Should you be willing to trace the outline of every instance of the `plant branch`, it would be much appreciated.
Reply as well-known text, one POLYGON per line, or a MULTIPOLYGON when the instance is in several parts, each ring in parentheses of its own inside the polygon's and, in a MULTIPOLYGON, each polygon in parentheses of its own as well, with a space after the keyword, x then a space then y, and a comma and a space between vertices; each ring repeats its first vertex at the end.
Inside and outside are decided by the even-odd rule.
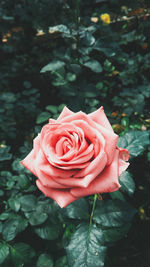
POLYGON ((92 221, 94 214, 96 203, 98 196, 99 195, 95 194, 94 197, 93 205, 91 214, 90 219, 90 227, 92 225, 92 221))

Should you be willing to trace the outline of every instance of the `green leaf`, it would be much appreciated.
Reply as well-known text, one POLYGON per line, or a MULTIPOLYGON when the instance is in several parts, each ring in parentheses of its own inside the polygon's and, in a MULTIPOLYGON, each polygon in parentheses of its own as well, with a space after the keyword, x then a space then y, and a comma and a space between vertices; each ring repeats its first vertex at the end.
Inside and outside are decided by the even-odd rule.
POLYGON ((52 105, 48 105, 47 107, 46 105, 46 110, 52 112, 53 114, 57 114, 58 110, 57 111, 57 106, 52 105))
POLYGON ((19 232, 24 231, 28 224, 28 221, 20 216, 16 216, 15 218, 9 219, 3 224, 2 237, 3 235, 4 240, 9 241, 13 240, 19 232))
POLYGON ((72 219, 85 219, 89 218, 88 204, 86 200, 83 198, 80 199, 74 202, 69 205, 64 209, 63 208, 62 213, 66 215, 68 217, 72 219))
POLYGON ((120 191, 117 191, 109 193, 112 199, 119 199, 123 201, 126 201, 124 196, 120 191))
POLYGON ((108 242, 115 242, 119 240, 125 236, 128 232, 131 226, 130 222, 123 225, 124 226, 109 229, 103 230, 105 242, 107 243, 108 242))
POLYGON ((81 71, 81 66, 77 64, 70 64, 70 66, 69 66, 71 71, 75 73, 77 76, 81 71))
POLYGON ((42 212, 34 211, 36 212, 32 212, 30 215, 29 222, 31 225, 39 225, 45 222, 48 217, 48 215, 46 213, 42 212))
POLYGON ((30 184, 30 182, 26 175, 24 174, 20 174, 17 180, 17 184, 18 184, 20 188, 25 190, 25 189, 29 188, 30 184))
POLYGON ((104 227, 119 227, 126 223, 131 221, 136 212, 136 209, 131 206, 124 201, 123 201, 116 199, 114 200, 106 200, 99 202, 99 206, 95 209, 94 217, 93 218, 94 221, 104 227))
POLYGON ((125 117, 121 119, 121 125, 125 127, 128 127, 129 125, 129 118, 127 117, 125 117))
POLYGON ((4 212, 0 214, 0 220, 5 220, 9 217, 10 213, 11 212, 4 212))
POLYGON ((52 257, 48 254, 44 253, 45 254, 41 254, 38 259, 37 262, 36 267, 53 267, 54 265, 53 266, 53 261, 52 257))
POLYGON ((102 72, 102 67, 100 63, 96 60, 92 60, 88 61, 82 64, 85 66, 89 68, 94 72, 98 73, 102 72))
POLYGON ((104 261, 106 252, 106 248, 103 244, 103 234, 102 230, 97 228, 95 225, 91 225, 89 228, 89 224, 80 224, 75 233, 72 235, 71 240, 68 246, 66 247, 69 265, 69 266, 76 267, 100 267, 104 266, 104 261))
POLYGON ((36 209, 37 201, 36 197, 35 196, 30 194, 31 195, 27 195, 21 196, 19 200, 21 205, 21 210, 25 212, 28 212, 36 209))
POLYGON ((19 199, 15 198, 10 198, 8 201, 10 208, 16 212, 19 211, 20 207, 20 204, 19 199))
POLYGON ((68 266, 67 257, 65 256, 62 257, 56 260, 55 267, 70 267, 68 266))
POLYGON ((10 147, 5 145, 1 145, 0 148, 0 163, 1 161, 10 160, 12 158, 12 154, 8 152, 10 151, 10 147))
POLYGON ((24 169, 25 172, 30 172, 28 170, 24 168, 24 166, 20 163, 20 159, 15 159, 12 164, 12 168, 14 172, 15 171, 19 173, 22 173, 24 169))
POLYGON ((44 122, 48 120, 51 116, 52 115, 48 112, 43 112, 39 114, 36 120, 36 123, 39 124, 44 122))
POLYGON ((67 80, 71 82, 75 81, 76 79, 76 75, 74 73, 68 72, 66 76, 67 80))
POLYGON ((54 240, 58 238, 60 230, 59 229, 58 225, 50 224, 51 223, 46 223, 45 225, 38 227, 34 228, 35 233, 41 238, 47 240, 54 240))
POLYGON ((91 46, 93 46, 95 42, 95 38, 94 37, 90 32, 85 32, 84 30, 84 35, 82 39, 81 37, 81 41, 82 45, 84 45, 88 47, 91 46))
POLYGON ((120 147, 128 149, 131 156, 137 156, 141 154, 144 151, 145 147, 146 146, 150 144, 149 133, 148 131, 129 131, 124 135, 119 138, 118 143, 118 147, 120 147))
POLYGON ((60 104, 58 107, 58 111, 61 112, 66 105, 64 104, 60 104))
POLYGON ((121 186, 121 189, 124 193, 125 191, 128 195, 132 195, 134 193, 135 189, 135 184, 133 179, 132 178, 131 174, 128 172, 126 171, 122 173, 119 178, 119 182, 121 186))
POLYGON ((99 82, 96 84, 96 88, 100 90, 103 89, 104 85, 103 82, 99 82))
POLYGON ((32 247, 29 245, 25 243, 16 243, 11 249, 11 254, 12 260, 17 267, 19 264, 23 264, 29 262, 30 262, 30 261, 35 255, 35 253, 32 247))
POLYGON ((45 66, 41 69, 41 73, 43 73, 47 71, 55 71, 61 68, 65 65, 65 62, 59 60, 55 60, 49 63, 49 64, 45 66))
POLYGON ((5 260, 9 254, 9 246, 5 245, 7 244, 1 243, 0 244, 0 264, 2 264, 5 260))

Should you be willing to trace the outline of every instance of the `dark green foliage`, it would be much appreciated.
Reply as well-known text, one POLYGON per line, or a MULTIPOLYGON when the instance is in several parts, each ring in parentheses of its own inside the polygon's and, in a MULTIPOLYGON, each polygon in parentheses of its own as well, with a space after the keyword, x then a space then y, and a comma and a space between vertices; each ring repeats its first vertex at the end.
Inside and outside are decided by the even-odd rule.
POLYGON ((89 214, 88 203, 86 200, 87 199, 82 198, 84 199, 80 199, 72 203, 63 210, 63 214, 64 214, 69 218, 73 219, 77 219, 84 220, 89 218, 89 214))
POLYGON ((133 156, 137 156, 144 151, 145 146, 148 146, 150 143, 150 136, 148 131, 131 131, 129 132, 128 132, 124 135, 119 138, 118 145, 120 147, 125 147, 130 151, 130 155, 133 156))
POLYGON ((135 214, 136 212, 136 210, 128 204, 126 202, 118 200, 109 200, 105 201, 101 201, 95 212, 93 220, 97 223, 101 225, 103 227, 113 228, 114 227, 119 227, 126 223, 130 222, 135 214))
POLYGON ((41 254, 38 259, 37 262, 36 266, 38 267, 42 267, 40 266, 45 267, 53 267, 54 265, 53 264, 53 260, 51 256, 47 254, 41 254))
POLYGON ((4 243, 0 243, 0 264, 2 264, 5 259, 6 259, 9 254, 9 246, 8 246, 4 243))
POLYGON ((69 244, 66 249, 67 249, 68 260, 70 265, 71 266, 75 267, 79 266, 90 267, 100 267, 104 266, 104 260, 106 252, 106 248, 104 245, 104 239, 102 230, 96 227, 95 225, 89 226, 89 224, 81 224, 73 235, 69 244))
POLYGON ((119 182, 121 186, 121 190, 131 196, 134 192, 135 190, 135 183, 133 179, 132 178, 131 174, 129 172, 125 171, 126 172, 123 172, 119 178, 119 182))

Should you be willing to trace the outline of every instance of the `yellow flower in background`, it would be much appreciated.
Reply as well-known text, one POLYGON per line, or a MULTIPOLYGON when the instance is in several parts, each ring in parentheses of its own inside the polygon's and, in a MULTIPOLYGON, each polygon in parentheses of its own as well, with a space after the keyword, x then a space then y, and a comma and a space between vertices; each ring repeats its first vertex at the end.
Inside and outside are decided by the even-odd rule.
POLYGON ((100 16, 100 18, 105 24, 110 24, 110 15, 107 13, 103 14, 100 16))

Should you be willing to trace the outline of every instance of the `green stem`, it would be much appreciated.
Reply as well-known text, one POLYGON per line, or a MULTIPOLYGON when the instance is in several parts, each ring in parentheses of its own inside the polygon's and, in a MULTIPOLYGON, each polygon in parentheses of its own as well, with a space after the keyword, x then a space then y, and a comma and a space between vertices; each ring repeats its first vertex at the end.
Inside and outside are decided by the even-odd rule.
POLYGON ((99 195, 95 194, 94 197, 93 205, 91 214, 90 219, 90 227, 92 225, 92 221, 94 214, 96 203, 98 196, 99 195))

